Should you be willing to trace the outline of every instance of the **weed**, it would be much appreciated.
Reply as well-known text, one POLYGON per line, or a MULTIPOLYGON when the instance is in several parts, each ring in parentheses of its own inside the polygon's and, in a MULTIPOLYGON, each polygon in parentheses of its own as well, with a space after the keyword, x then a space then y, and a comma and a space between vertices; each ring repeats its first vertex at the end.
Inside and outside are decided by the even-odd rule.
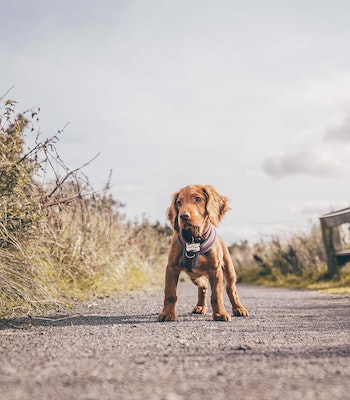
POLYGON ((81 168, 70 170, 64 163, 58 153, 55 145, 60 138, 62 131, 42 142, 37 132, 33 147, 24 153, 24 139, 27 132, 35 134, 39 110, 29 110, 21 114, 16 114, 16 101, 1 99, 0 110, 0 316, 33 312, 40 313, 66 306, 76 299, 80 300, 93 295, 109 295, 118 290, 131 290, 146 285, 158 284, 163 271, 169 238, 167 230, 158 224, 152 225, 146 220, 132 223, 126 222, 121 211, 122 204, 111 197, 108 182, 104 189, 98 192, 93 189, 81 168))
POLYGON ((238 273, 239 280, 245 282, 274 286, 322 289, 324 286, 337 288, 342 287, 345 292, 344 287, 349 286, 349 279, 350 277, 348 268, 343 268, 340 275, 330 280, 327 276, 326 258, 320 225, 315 225, 311 226, 308 232, 291 234, 289 238, 283 241, 278 238, 267 241, 261 241, 252 245, 245 241, 239 244, 234 244, 229 247, 230 252, 238 273))

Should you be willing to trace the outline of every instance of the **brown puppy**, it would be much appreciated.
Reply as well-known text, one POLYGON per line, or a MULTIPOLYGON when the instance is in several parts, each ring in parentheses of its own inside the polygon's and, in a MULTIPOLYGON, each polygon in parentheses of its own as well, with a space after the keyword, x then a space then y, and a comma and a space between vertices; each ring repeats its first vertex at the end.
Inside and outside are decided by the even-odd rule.
POLYGON ((233 316, 247 316, 248 312, 240 303, 235 284, 236 276, 232 261, 228 250, 222 239, 217 234, 215 228, 220 222, 226 212, 230 209, 227 198, 217 192, 212 186, 191 185, 183 188, 174 194, 171 205, 168 210, 168 218, 174 229, 174 234, 171 245, 166 272, 164 307, 158 318, 159 321, 176 321, 177 287, 179 275, 182 270, 186 271, 194 284, 198 286, 198 302, 192 312, 198 314, 204 314, 207 310, 206 298, 209 280, 211 287, 211 302, 214 320, 223 321, 231 320, 230 314, 225 310, 223 302, 223 277, 226 282, 226 290, 232 306, 233 316))

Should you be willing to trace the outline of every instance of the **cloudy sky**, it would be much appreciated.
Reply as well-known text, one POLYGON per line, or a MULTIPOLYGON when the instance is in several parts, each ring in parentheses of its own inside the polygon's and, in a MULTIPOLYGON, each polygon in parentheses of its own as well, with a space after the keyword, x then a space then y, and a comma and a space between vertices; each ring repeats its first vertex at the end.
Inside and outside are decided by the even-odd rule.
POLYGON ((126 204, 124 211, 132 219, 144 215, 154 221, 165 222, 165 212, 173 192, 190 183, 211 184, 231 199, 232 210, 226 217, 220 231, 228 242, 267 238, 307 226, 325 212, 349 206, 350 156, 350 2, 346 0, 248 0, 58 0, 1 0, 0 79, 0 96, 14 85, 6 97, 17 100, 19 110, 40 106, 40 130, 48 137, 69 122, 59 144, 60 155, 71 168, 79 167, 100 152, 99 157, 85 170, 96 188, 103 186, 112 168, 113 195, 126 204))

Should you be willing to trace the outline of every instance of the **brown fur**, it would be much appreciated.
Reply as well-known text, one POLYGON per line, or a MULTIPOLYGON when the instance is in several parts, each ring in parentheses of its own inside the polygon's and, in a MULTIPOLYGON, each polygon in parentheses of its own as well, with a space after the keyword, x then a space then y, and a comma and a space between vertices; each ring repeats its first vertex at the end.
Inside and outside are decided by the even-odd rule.
MULTIPOLYGON (((182 250, 177 241, 178 232, 182 229, 189 229, 194 237, 198 237, 207 232, 211 224, 218 226, 224 215, 230 208, 227 198, 216 191, 211 185, 191 185, 183 188, 173 195, 172 202, 168 210, 168 218, 174 229, 174 234, 171 245, 166 272, 165 285, 164 310, 159 314, 158 321, 176 321, 177 290, 177 284, 180 272, 185 269, 181 267, 182 250)), ((190 272, 186 271, 194 284, 198 286, 198 302, 192 312, 196 314, 205 314, 207 310, 206 299, 209 281, 211 288, 211 302, 214 320, 227 321, 231 320, 230 314, 225 310, 223 302, 223 282, 225 277, 226 290, 232 306, 233 316, 247 316, 248 312, 240 303, 235 284, 236 276, 232 261, 228 250, 222 239, 219 236, 214 245, 207 253, 199 255, 196 268, 190 272)))

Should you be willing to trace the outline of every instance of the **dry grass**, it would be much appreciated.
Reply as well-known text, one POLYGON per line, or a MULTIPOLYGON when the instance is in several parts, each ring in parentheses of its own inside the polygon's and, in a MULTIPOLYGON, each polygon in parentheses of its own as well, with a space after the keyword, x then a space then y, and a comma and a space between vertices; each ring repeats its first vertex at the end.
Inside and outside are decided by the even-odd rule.
POLYGON ((50 208, 47 216, 39 221, 36 227, 31 230, 31 237, 9 240, 10 233, 2 230, 2 235, 7 237, 7 246, 0 249, 0 315, 18 314, 32 312, 37 313, 68 306, 73 300, 81 300, 93 295, 102 296, 111 295, 117 291, 130 290, 147 286, 158 285, 162 281, 169 238, 165 229, 152 225, 147 221, 131 223, 124 222, 118 211, 113 209, 113 203, 110 198, 97 198, 75 201, 50 208))
POLYGON ((34 146, 24 154, 23 147, 25 132, 29 130, 33 133, 38 113, 32 109, 21 115, 15 115, 15 101, 5 101, 0 116, 0 316, 47 312, 70 305, 73 301, 92 296, 110 295, 116 291, 137 289, 146 285, 156 285, 162 280, 169 238, 167 229, 158 225, 151 225, 147 220, 132 223, 125 221, 121 212, 121 205, 108 194, 108 184, 101 192, 95 192, 81 168, 72 171, 64 164, 55 147, 61 132, 42 142, 37 135, 34 146))
POLYGON ((247 242, 231 245, 230 251, 238 272, 239 279, 244 282, 262 285, 295 288, 305 288, 317 290, 326 290, 333 293, 350 293, 350 273, 348 268, 344 267, 340 270, 340 274, 330 279, 327 275, 326 257, 322 237, 321 229, 318 224, 310 227, 309 231, 305 233, 294 233, 286 240, 282 240, 278 238, 268 241, 264 241, 251 245, 247 242))

